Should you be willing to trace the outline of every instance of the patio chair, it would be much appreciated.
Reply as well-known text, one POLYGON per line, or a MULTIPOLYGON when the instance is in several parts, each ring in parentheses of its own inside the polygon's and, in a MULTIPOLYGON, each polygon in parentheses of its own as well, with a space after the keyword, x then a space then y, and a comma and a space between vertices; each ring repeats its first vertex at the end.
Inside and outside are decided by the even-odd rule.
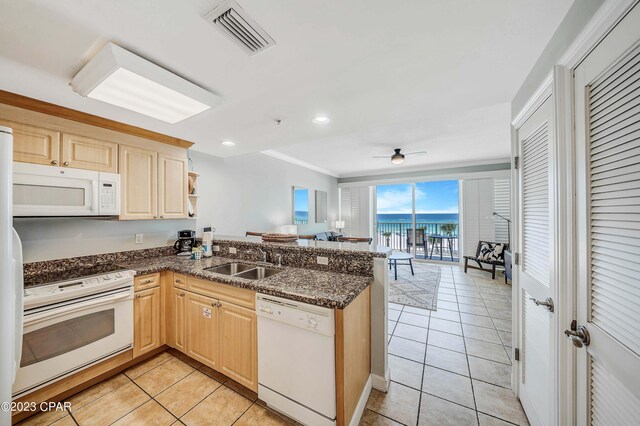
MULTIPOLYGON (((509 244, 502 242, 495 242, 479 241, 475 256, 464 256, 464 271, 466 274, 468 268, 481 270, 492 273, 492 279, 495 279, 497 266, 505 267, 504 252, 509 249, 509 244), (469 260, 473 260, 480 266, 479 267, 468 265, 469 260), (486 264, 491 265, 491 269, 485 269, 481 264, 486 264)), ((505 283, 507 283, 507 277, 505 273, 505 283)))
MULTIPOLYGON (((425 237, 425 229, 416 229, 416 247, 422 247, 425 254, 425 258, 428 250, 427 241, 425 237)), ((407 252, 410 252, 413 244, 412 240, 413 236, 413 229, 409 228, 407 231, 407 252)))

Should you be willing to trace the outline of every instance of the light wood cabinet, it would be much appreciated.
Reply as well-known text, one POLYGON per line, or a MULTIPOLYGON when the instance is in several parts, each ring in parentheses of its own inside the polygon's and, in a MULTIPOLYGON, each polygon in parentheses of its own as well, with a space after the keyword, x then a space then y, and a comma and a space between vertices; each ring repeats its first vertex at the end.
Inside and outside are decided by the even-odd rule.
POLYGON ((153 287, 160 285, 160 272, 143 275, 139 275, 135 276, 134 281, 134 291, 138 291, 153 287))
POLYGON ((121 145, 119 151, 119 170, 121 177, 121 220, 140 220, 157 219, 157 196, 158 192, 157 177, 157 152, 128 146, 121 145))
POLYGON ((219 371, 241 384, 257 392, 258 383, 257 370, 257 321, 255 311, 221 301, 219 311, 220 349, 220 367, 219 371))
POLYGON ((186 275, 181 274, 177 273, 173 273, 173 286, 179 288, 186 289, 187 287, 187 279, 186 275))
POLYGON ((7 121, 0 121, 0 125, 12 128, 13 132, 13 150, 13 161, 47 165, 60 165, 60 132, 30 125, 7 121))
POLYGON ((208 366, 217 370, 219 361, 219 337, 218 300, 203 296, 187 293, 186 300, 186 319, 187 355, 203 363, 208 366))
POLYGON ((187 353, 186 336, 186 320, 185 316, 186 312, 186 294, 182 289, 176 288, 172 288, 167 297, 167 306, 166 317, 167 321, 166 326, 166 341, 168 345, 184 353, 187 353))
POLYGON ((118 144, 77 135, 69 134, 62 134, 62 149, 61 151, 62 165, 74 168, 91 170, 114 173, 118 171, 117 165, 118 157, 118 144))
POLYGON ((134 298, 134 341, 133 358, 160 347, 162 345, 161 332, 161 291, 160 287, 153 288, 136 292, 134 298))
POLYGON ((158 156, 158 214, 160 219, 175 219, 188 217, 187 204, 188 176, 188 164, 185 156, 177 156, 169 154, 161 153, 158 156))

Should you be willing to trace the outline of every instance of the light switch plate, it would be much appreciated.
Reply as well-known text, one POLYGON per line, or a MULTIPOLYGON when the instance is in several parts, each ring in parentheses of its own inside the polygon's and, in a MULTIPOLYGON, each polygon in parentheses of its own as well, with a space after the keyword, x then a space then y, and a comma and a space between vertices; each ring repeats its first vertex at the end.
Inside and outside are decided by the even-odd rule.
POLYGON ((230 247, 229 249, 229 253, 232 254, 236 254, 237 252, 236 248, 234 247, 230 247))
POLYGON ((220 252, 220 247, 221 246, 215 245, 213 246, 212 247, 212 251, 215 252, 220 252))
POLYGON ((317 257, 317 264, 322 265, 328 265, 328 257, 318 256, 317 257))
POLYGON ((137 234, 135 234, 135 243, 138 244, 142 244, 143 242, 143 234, 141 233, 137 234))

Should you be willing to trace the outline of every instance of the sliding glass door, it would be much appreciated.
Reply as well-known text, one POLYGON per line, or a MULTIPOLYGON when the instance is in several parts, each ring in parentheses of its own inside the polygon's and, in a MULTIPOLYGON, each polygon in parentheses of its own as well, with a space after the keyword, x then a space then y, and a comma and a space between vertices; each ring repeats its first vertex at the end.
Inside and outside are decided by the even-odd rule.
POLYGON ((387 246, 395 250, 410 253, 419 258, 428 258, 440 260, 458 260, 458 232, 459 228, 458 205, 458 180, 447 180, 400 184, 382 185, 377 186, 376 197, 377 208, 376 225, 377 244, 387 246))

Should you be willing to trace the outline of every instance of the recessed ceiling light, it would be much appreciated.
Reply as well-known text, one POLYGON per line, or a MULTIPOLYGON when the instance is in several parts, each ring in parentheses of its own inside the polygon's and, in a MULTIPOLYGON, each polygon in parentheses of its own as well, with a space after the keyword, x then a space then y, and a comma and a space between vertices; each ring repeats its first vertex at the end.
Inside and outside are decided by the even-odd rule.
POLYGON ((230 141, 226 140, 228 141, 222 141, 221 143, 223 146, 232 147, 236 145, 234 142, 230 141))
POLYGON ((322 115, 320 115, 313 118, 312 121, 315 124, 325 124, 330 122, 330 121, 329 117, 322 115))

